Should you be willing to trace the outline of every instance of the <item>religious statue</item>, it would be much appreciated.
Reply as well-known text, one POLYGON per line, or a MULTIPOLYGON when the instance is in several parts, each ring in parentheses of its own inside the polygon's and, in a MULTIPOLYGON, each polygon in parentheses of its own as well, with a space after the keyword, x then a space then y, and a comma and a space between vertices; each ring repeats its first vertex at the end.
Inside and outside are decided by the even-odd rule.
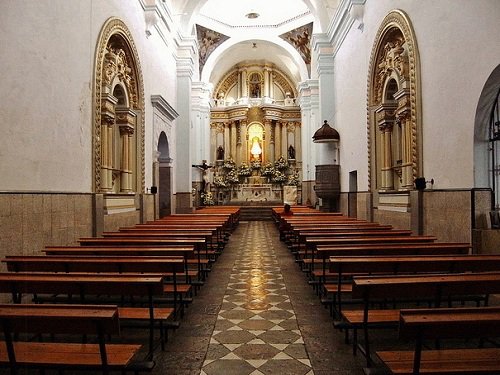
POLYGON ((210 183, 208 175, 209 168, 213 168, 213 166, 207 164, 206 160, 203 160, 201 165, 191 165, 201 170, 202 174, 202 180, 201 191, 202 193, 206 193, 210 191, 210 183))
POLYGON ((295 150, 293 146, 291 144, 288 149, 288 159, 295 159, 295 150))
POLYGON ((217 150, 217 154, 216 159, 219 160, 224 160, 224 148, 221 146, 219 146, 217 150))

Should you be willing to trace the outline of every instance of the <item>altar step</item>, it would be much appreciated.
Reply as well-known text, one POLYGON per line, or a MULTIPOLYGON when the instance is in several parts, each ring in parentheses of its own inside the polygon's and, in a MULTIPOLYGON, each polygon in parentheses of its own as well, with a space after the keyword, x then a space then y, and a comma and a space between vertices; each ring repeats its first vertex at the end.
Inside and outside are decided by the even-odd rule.
POLYGON ((240 206, 240 221, 269 221, 273 220, 272 217, 272 207, 240 206))

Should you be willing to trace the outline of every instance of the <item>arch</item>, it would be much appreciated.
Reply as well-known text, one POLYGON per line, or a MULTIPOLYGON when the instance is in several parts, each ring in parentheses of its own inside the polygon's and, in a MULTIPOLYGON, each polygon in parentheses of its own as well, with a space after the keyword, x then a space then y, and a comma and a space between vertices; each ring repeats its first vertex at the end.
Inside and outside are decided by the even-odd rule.
POLYGON ((164 131, 163 130, 160 134, 158 141, 158 151, 160 154, 158 159, 160 162, 170 162, 170 153, 168 139, 164 131))
MULTIPOLYGON (((494 187, 496 206, 498 206, 500 196, 499 187, 499 181, 493 181, 492 170, 492 151, 498 154, 499 142, 495 141, 495 148, 490 141, 491 136, 490 131, 492 111, 497 100, 500 90, 500 65, 497 65, 486 81, 481 92, 476 110, 474 126, 474 186, 478 188, 494 187)), ((495 156, 497 163, 498 161, 498 155, 495 156)))
MULTIPOLYGON (((289 76, 293 77, 297 82, 307 80, 309 77, 307 66, 297 50, 290 44, 277 36, 273 36, 265 39, 256 37, 251 40, 267 42, 275 46, 276 51, 283 51, 282 61, 284 55, 291 61, 287 62, 283 61, 279 66, 287 67, 289 76), (290 64, 296 67, 297 72, 295 75, 292 70, 290 64)), ((201 75, 201 80, 205 82, 211 81, 212 74, 215 68, 219 69, 218 65, 224 58, 226 54, 231 53, 232 48, 241 43, 248 43, 247 36, 234 36, 224 42, 213 51, 205 62, 201 75)))
POLYGON ((144 88, 139 56, 130 31, 122 21, 116 18, 109 18, 104 24, 99 35, 95 56, 93 90, 94 105, 93 112, 93 190, 97 192, 131 192, 144 191, 145 182, 144 177, 144 88), (121 187, 117 188, 116 180, 120 182, 121 187))
POLYGON ((172 213, 172 195, 173 187, 172 170, 169 146, 168 138, 165 132, 162 131, 159 135, 157 149, 159 154, 158 159, 158 195, 157 200, 158 198, 159 217, 163 217, 172 213))
POLYGON ((367 88, 367 113, 368 161, 369 165, 368 182, 370 190, 413 190, 413 180, 422 173, 421 117, 420 64, 415 34, 408 16, 402 10, 393 10, 384 19, 376 35, 370 58, 367 88))

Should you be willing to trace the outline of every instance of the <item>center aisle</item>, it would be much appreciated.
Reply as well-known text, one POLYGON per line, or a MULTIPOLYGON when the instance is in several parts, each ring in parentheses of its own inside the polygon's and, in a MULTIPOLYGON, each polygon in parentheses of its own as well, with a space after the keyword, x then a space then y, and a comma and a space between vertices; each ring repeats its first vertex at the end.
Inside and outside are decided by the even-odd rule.
POLYGON ((154 374, 225 375, 291 375, 362 374, 362 361, 352 354, 350 345, 345 345, 342 333, 334 330, 332 320, 327 309, 323 308, 285 245, 279 241, 279 234, 272 221, 250 221, 240 223, 223 252, 214 265, 206 283, 187 310, 180 328, 170 335, 165 352, 159 353, 154 374))
POLYGON ((201 375, 230 374, 252 375, 285 373, 313 375, 311 365, 290 299, 266 223, 253 221, 247 224, 239 246, 237 258, 231 271, 230 278, 217 319, 216 325, 211 338, 209 348, 209 353, 219 353, 218 358, 207 358, 204 362, 201 375))

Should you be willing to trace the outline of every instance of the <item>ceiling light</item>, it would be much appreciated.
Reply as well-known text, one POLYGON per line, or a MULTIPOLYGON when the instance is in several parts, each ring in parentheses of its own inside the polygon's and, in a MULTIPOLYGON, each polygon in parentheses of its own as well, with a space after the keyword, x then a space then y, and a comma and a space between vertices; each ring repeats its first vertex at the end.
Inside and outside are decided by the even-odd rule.
POLYGON ((252 11, 248 13, 244 16, 250 19, 255 19, 259 17, 260 15, 257 13, 252 11))

